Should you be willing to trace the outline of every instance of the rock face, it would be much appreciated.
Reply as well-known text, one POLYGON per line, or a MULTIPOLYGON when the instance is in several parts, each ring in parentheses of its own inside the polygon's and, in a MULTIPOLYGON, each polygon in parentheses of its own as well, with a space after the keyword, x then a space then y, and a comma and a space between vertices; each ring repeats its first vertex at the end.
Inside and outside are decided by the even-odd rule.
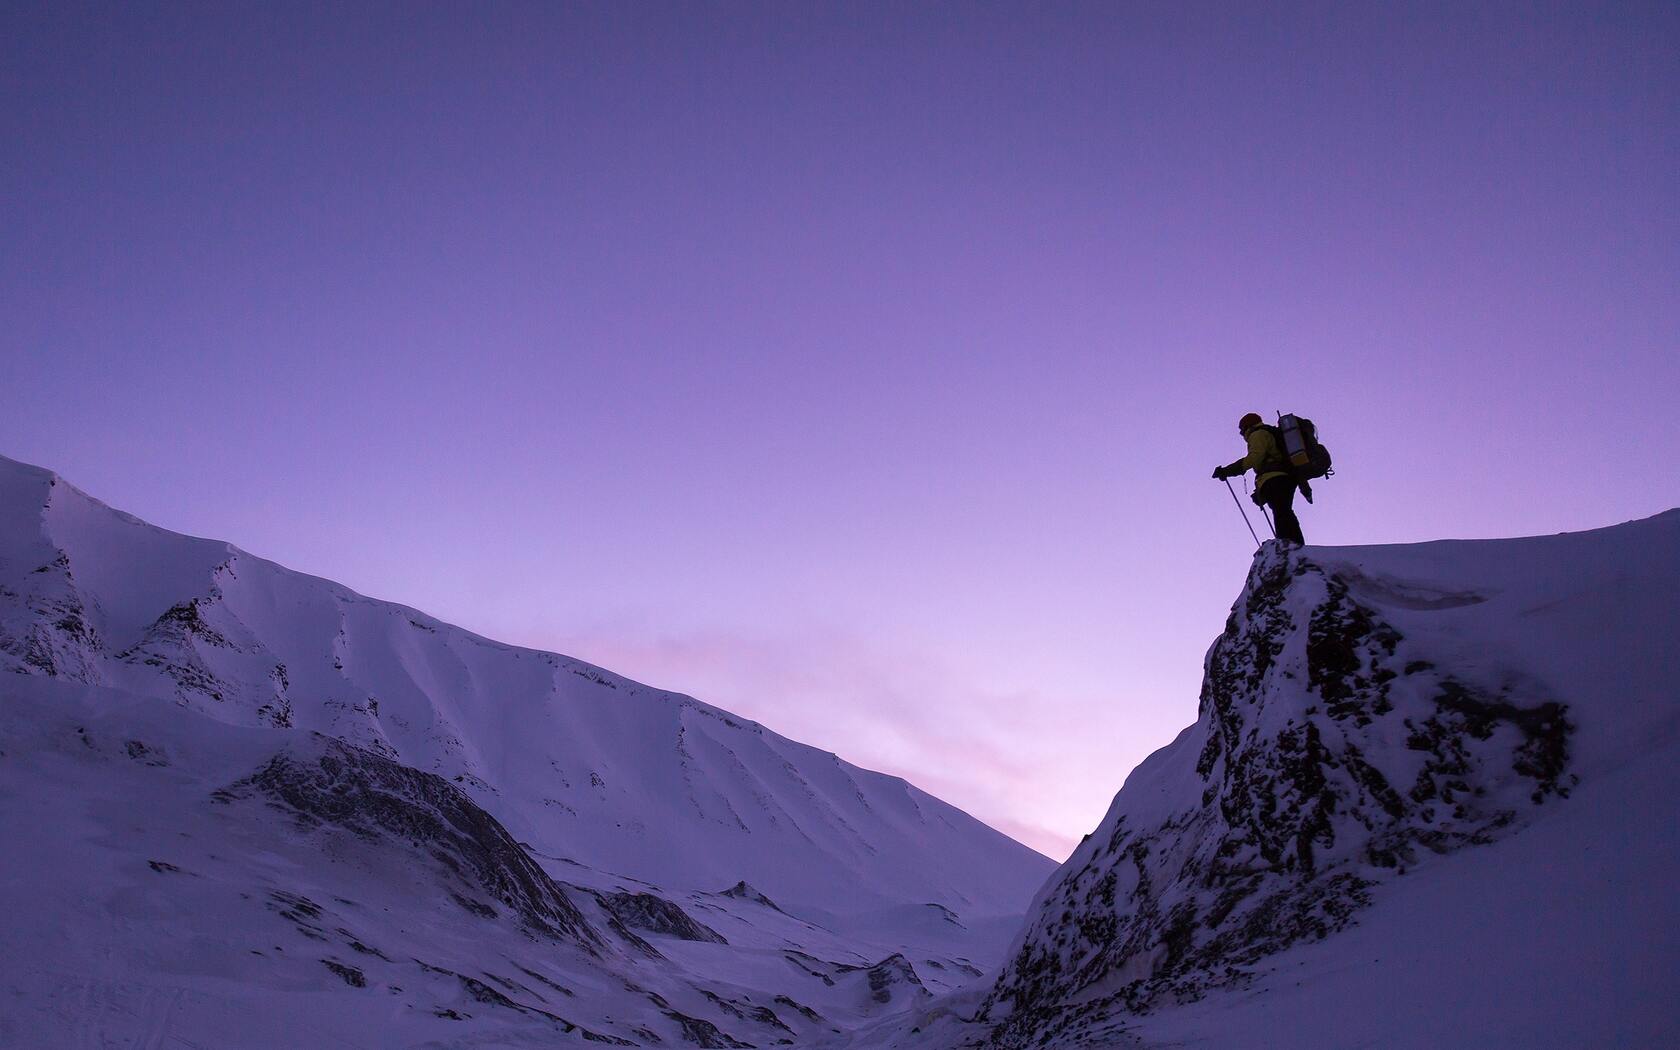
POLYGON ((1206 660, 1198 722, 1132 774, 1105 819, 1041 893, 1022 936, 982 1009, 994 1045, 1014 1048, 1076 1046, 1101 1018, 1196 999, 1209 989, 1245 979, 1257 962, 1301 940, 1322 938, 1349 923, 1375 885, 1434 855, 1490 841, 1521 823, 1526 810, 1568 793, 1572 725, 1564 705, 1511 684, 1496 693, 1457 677, 1353 596, 1349 580, 1305 554, 1269 546, 1256 558, 1244 590, 1206 660))
POLYGON ((782 911, 773 901, 743 880, 723 892, 719 895, 756 903, 776 911, 782 911))
POLYGON ((624 926, 667 935, 690 941, 723 944, 729 943, 724 937, 691 917, 676 904, 653 894, 621 892, 603 895, 603 904, 624 926))
POLYGON ((498 914, 497 904, 513 913, 530 930, 570 941, 592 953, 604 945, 603 940, 562 890, 490 815, 447 781, 335 740, 315 737, 307 754, 282 752, 251 776, 215 794, 218 801, 227 802, 257 796, 291 811, 308 827, 337 827, 369 839, 386 836, 427 852, 457 885, 450 888, 453 897, 464 909, 487 918, 498 914))
POLYGON ((930 996, 913 966, 902 954, 895 954, 870 967, 841 967, 840 972, 844 974, 862 973, 866 979, 869 997, 876 1003, 886 1004, 905 997, 918 1000, 925 999, 930 996))

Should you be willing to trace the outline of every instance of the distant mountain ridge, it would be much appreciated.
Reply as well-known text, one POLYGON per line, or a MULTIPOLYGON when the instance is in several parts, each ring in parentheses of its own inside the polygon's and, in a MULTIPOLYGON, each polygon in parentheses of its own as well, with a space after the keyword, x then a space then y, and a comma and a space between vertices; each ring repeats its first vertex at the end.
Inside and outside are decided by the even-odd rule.
POLYGON ((867 771, 687 696, 653 689, 579 660, 496 643, 406 607, 364 597, 329 581, 297 573, 223 543, 174 534, 107 507, 49 472, 0 458, 0 668, 166 697, 225 723, 312 729, 451 780, 541 853, 673 888, 719 890, 743 881, 785 906, 805 904, 836 912, 936 902, 969 917, 1017 913, 1053 866, 1047 859, 900 779, 867 771))

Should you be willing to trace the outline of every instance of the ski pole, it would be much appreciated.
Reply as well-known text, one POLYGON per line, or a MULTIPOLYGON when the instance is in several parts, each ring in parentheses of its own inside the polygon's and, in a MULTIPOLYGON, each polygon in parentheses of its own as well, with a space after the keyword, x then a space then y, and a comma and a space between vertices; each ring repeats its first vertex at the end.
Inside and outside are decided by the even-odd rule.
POLYGON ((1235 504, 1238 506, 1239 511, 1255 542, 1258 550, 1261 544, 1247 516, 1246 511, 1241 505, 1241 501, 1237 498, 1228 478, 1222 479, 1224 480, 1235 504))

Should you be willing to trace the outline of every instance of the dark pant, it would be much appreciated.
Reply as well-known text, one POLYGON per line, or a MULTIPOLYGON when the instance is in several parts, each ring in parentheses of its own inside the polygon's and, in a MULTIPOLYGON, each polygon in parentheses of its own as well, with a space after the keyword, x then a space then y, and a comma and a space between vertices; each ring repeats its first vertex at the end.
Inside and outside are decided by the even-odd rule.
POLYGON ((1270 510, 1275 533, 1278 538, 1304 545, 1304 538, 1299 521, 1293 509, 1293 501, 1298 485, 1292 477, 1272 477, 1260 487, 1255 495, 1256 501, 1270 510))

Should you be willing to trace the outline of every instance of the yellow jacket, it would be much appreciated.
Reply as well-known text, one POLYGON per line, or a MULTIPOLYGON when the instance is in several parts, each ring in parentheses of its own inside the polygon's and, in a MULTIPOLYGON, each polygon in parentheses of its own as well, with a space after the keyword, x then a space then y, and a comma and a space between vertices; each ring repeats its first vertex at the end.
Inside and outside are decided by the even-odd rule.
POLYGON ((1248 455, 1224 467, 1225 474, 1236 477, 1251 469, 1257 474, 1256 490, 1273 477, 1292 477, 1287 468, 1287 461, 1273 431, 1266 426, 1254 426, 1246 435, 1248 455))

